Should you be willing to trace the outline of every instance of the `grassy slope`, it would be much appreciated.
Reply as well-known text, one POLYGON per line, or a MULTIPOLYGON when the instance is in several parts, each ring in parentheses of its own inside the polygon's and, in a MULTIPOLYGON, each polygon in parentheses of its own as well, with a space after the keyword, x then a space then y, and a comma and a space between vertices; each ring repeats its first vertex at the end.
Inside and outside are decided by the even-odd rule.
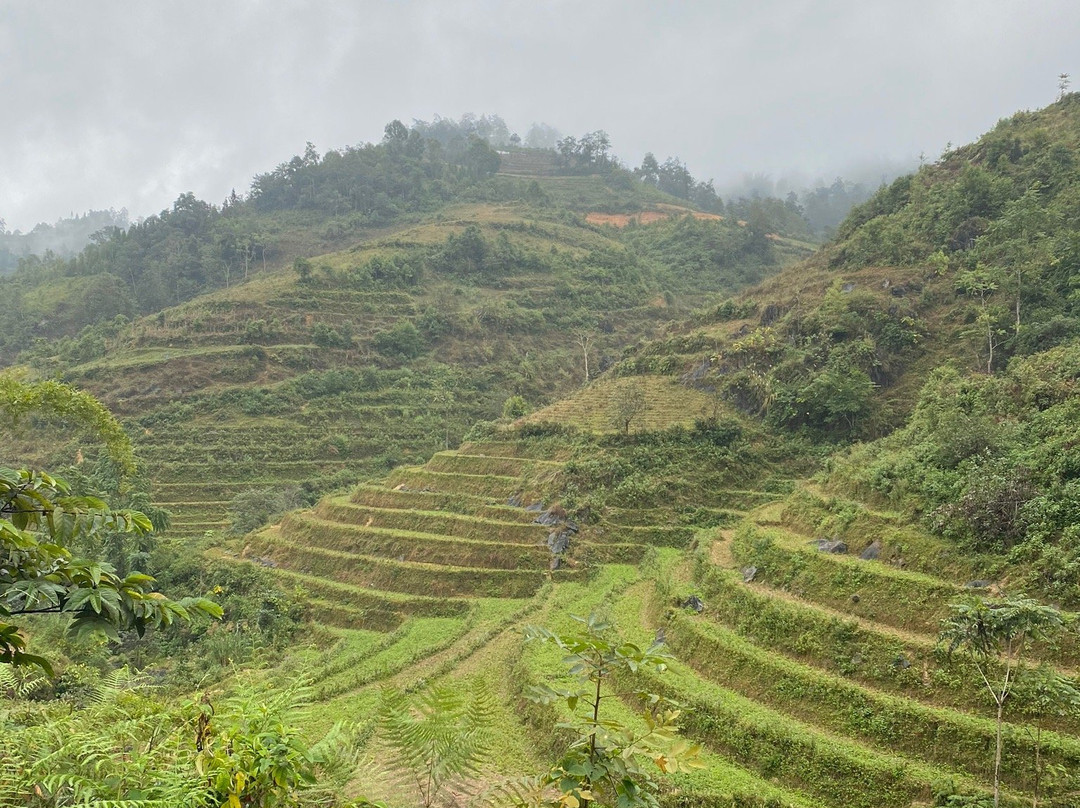
MULTIPOLYGON (((507 706, 496 728, 498 753, 485 782, 539 768, 557 715, 519 705, 527 684, 560 681, 558 654, 521 647, 520 629, 526 622, 567 629, 568 615, 597 610, 613 615, 627 636, 643 643, 662 629, 681 664, 649 683, 687 704, 686 732, 706 746, 705 770, 667 782, 693 805, 738 798, 748 804, 859 806, 930 804, 936 794, 987 792, 993 732, 990 706, 963 667, 935 651, 936 618, 957 589, 954 576, 983 572, 958 562, 943 571, 940 542, 905 526, 905 568, 820 553, 809 547, 813 509, 825 507, 814 489, 800 487, 784 497, 762 491, 769 504, 751 507, 734 527, 691 529, 692 549, 650 547, 651 533, 612 535, 612 523, 585 524, 559 569, 536 568, 549 528, 530 522, 536 512, 505 504, 507 491, 528 504, 542 497, 559 462, 530 460, 538 440, 508 436, 438 454, 428 467, 390 477, 387 486, 363 486, 347 499, 334 499, 235 545, 232 552, 268 565, 289 584, 301 584, 318 599, 317 619, 339 638, 314 669, 319 716, 363 718, 374 707, 381 682, 412 688, 433 678, 485 677, 507 706), (636 566, 589 563, 615 540, 639 547, 636 566), (707 606, 700 615, 677 607, 689 594, 698 594, 707 606), (516 483, 496 492, 476 485, 487 478, 516 483), (316 560, 311 552, 330 545, 337 547, 328 564, 316 560), (753 563, 759 570, 752 583, 744 583, 739 569, 753 563), (455 554, 449 557, 423 549, 435 540, 455 554), (415 548, 427 557, 420 564, 400 558, 415 548)), ((1012 717, 1005 747, 1006 804, 1016 804, 1033 783, 1031 744, 1019 719, 1012 717)), ((1079 725, 1063 719, 1044 726, 1042 759, 1072 770, 1080 763, 1079 725)), ((1064 647, 1038 650, 1036 655, 1067 671, 1080 662, 1080 653, 1064 647)), ((668 518, 665 508, 618 515, 619 519, 656 527, 668 518)), ((399 800, 406 796, 360 777, 358 791, 399 800)), ((563 456, 547 438, 546 456, 563 456)), ((633 721, 629 703, 615 713, 633 721)), ((1061 781, 1045 794, 1063 793, 1061 781)))
MULTIPOLYGON (((776 426, 731 397, 724 378, 749 366, 767 374, 793 358, 768 346, 768 328, 784 338, 850 344, 853 334, 830 332, 827 318, 841 320, 852 311, 916 320, 916 341, 879 357, 883 362, 867 435, 886 430, 908 411, 927 371, 950 357, 975 367, 979 358, 963 338, 970 304, 954 294, 954 278, 918 261, 906 265, 838 266, 828 254, 792 268, 747 293, 755 302, 711 311, 630 354, 617 370, 641 388, 649 405, 623 444, 561 431, 571 425, 592 434, 609 431, 619 380, 609 375, 520 421, 521 434, 463 447, 458 457, 443 452, 424 469, 399 471, 388 482, 401 490, 359 488, 351 508, 324 502, 319 514, 339 524, 314 542, 379 524, 460 543, 463 558, 492 515, 502 524, 526 524, 500 502, 522 491, 525 504, 564 481, 548 467, 514 467, 507 458, 569 460, 577 482, 610 473, 619 454, 645 460, 648 435, 710 416, 742 424, 745 446, 729 455, 730 473, 676 462, 638 466, 645 475, 670 475, 669 502, 628 487, 642 502, 603 501, 572 547, 570 573, 605 543, 639 544, 642 559, 635 567, 602 565, 589 581, 558 573, 529 620, 566 628, 567 614, 599 609, 616 617, 626 635, 645 643, 661 629, 681 663, 651 683, 687 704, 686 732, 707 746, 707 768, 693 777, 667 782, 682 804, 712 804, 718 800, 825 806, 931 805, 949 794, 986 794, 990 788, 994 727, 990 702, 964 660, 947 658, 936 645, 937 623, 970 580, 987 579, 995 587, 1003 570, 993 559, 967 557, 902 514, 883 511, 802 480, 782 484, 805 469, 799 444, 777 442, 776 426), (840 535, 850 550, 838 556, 820 553, 813 542, 840 535), (879 560, 862 561, 857 554, 874 539, 882 545, 879 560), (679 607, 693 593, 705 602, 701 614, 679 607), (687 530, 687 537, 668 542, 659 530, 687 530)), ((1080 723, 1062 716, 1043 722, 1041 759, 1069 774, 1039 783, 1044 804, 1071 805, 1080 758, 1080 723)), ((1033 723, 1011 713, 1004 735, 1004 805, 1029 804, 1036 780, 1033 723)), ((558 659, 549 653, 531 649, 501 658, 511 672, 506 697, 512 705, 525 684, 560 679, 558 659)), ((1075 641, 1035 649, 1033 657, 1072 677, 1080 661, 1075 641)), ((542 755, 558 716, 529 708, 518 714, 542 755)), ((516 649, 510 617, 492 648, 516 649)), ((463 662, 442 672, 450 677, 476 668, 463 662)), ((518 533, 491 525, 492 540, 518 533)), ((432 563, 430 590, 445 574, 432 563)), ((531 564, 524 553, 517 559, 522 572, 531 564)))
MULTIPOLYGON (((587 226, 577 211, 645 207, 667 199, 650 188, 611 189, 599 177, 552 177, 539 180, 549 200, 545 207, 476 203, 451 205, 423 221, 380 232, 343 250, 312 258, 313 278, 302 284, 290 268, 279 270, 140 320, 111 340, 106 356, 69 368, 65 378, 93 392, 129 422, 156 500, 174 513, 173 533, 196 536, 227 525, 226 503, 244 489, 301 485, 308 495, 376 476, 395 463, 420 459, 460 438, 476 420, 497 418, 506 397, 519 393, 535 406, 555 399, 581 382, 582 360, 575 332, 588 329, 593 367, 615 361, 624 347, 661 331, 673 313, 685 309, 691 294, 734 288, 741 280, 722 271, 697 288, 671 291, 661 263, 644 259, 607 294, 597 287, 607 269, 590 269, 598 261, 634 262, 616 228, 587 226), (505 276, 471 279, 427 267, 418 286, 353 281, 355 270, 375 260, 424 262, 429 250, 473 225, 490 246, 504 238, 525 262, 505 276), (419 325, 424 339, 417 356, 408 359, 376 348, 376 339, 407 321, 419 325)), ((75 449, 69 442, 55 452, 50 464, 68 462, 75 449)), ((524 179, 506 177, 501 182, 522 184, 524 179)))
MULTIPOLYGON (((522 422, 520 430, 437 454, 425 467, 397 469, 383 484, 366 484, 225 548, 234 557, 269 566, 286 586, 301 585, 313 596, 315 619, 336 638, 328 649, 298 651, 270 676, 311 672, 319 704, 314 721, 322 726, 341 718, 368 724, 383 682, 413 689, 430 680, 483 676, 503 701, 491 778, 536 771, 551 755, 558 716, 521 699, 527 684, 558 681, 563 672, 556 654, 521 645, 519 630, 526 622, 566 629, 569 615, 598 610, 615 616, 627 636, 644 643, 663 630, 679 664, 649 683, 687 704, 686 732, 706 746, 704 771, 664 781, 671 805, 909 806, 934 804, 946 794, 987 794, 993 746, 992 709, 969 669, 935 647, 937 622, 968 580, 995 577, 999 570, 967 557, 900 515, 828 499, 804 479, 806 445, 784 441, 733 402, 724 380, 747 367, 767 374, 792 360, 768 335, 849 344, 854 335, 800 329, 801 323, 845 316, 856 298, 865 311, 916 318, 918 341, 886 355, 868 433, 886 429, 906 412, 926 370, 952 355, 976 363, 956 340, 967 316, 949 278, 925 265, 829 267, 824 256, 792 268, 751 292, 755 303, 710 311, 626 357, 617 372, 639 377, 649 406, 639 425, 655 431, 715 415, 740 423, 745 437, 739 448, 701 458, 690 449, 583 437, 564 429, 609 430, 615 381, 607 376, 522 422), (640 465, 652 453, 674 452, 674 461, 647 468, 651 491, 627 485, 597 504, 558 570, 544 565, 549 528, 534 524, 528 505, 543 501, 567 479, 588 480, 583 461, 602 454, 609 470, 623 453, 640 465), (849 553, 820 554, 811 542, 839 534, 850 543, 849 553), (875 537, 884 545, 879 561, 861 561, 857 553, 875 537), (704 600, 700 614, 682 606, 691 594, 704 600), (857 518, 837 517, 850 504, 857 518), (552 420, 565 431, 543 429, 552 420)), ((158 455, 180 458, 193 447, 207 456, 159 461, 178 480, 228 447, 240 447, 239 464, 257 447, 267 454, 249 461, 260 474, 277 451, 291 452, 320 433, 301 434, 290 417, 244 416, 234 420, 245 441, 212 443, 214 425, 197 407, 199 392, 181 420, 190 431, 158 455)), ((1070 805, 1080 764, 1080 723, 1062 717, 1046 722, 1040 755, 1067 775, 1042 785, 1043 804, 1070 805)), ((1005 805, 1029 804, 1036 779, 1030 723, 1010 714, 1004 753, 1005 805)), ((168 350, 168 334, 228 333, 228 315, 206 332, 193 331, 196 319, 220 316, 199 303, 177 325, 148 323, 142 350, 168 350)), ((284 333, 253 373, 265 373, 269 389, 287 377, 290 351, 341 358, 284 333)), ((413 412, 417 392, 389 389, 380 401, 338 400, 375 419, 380 407, 413 412)), ((1069 642, 1035 650, 1034 657, 1071 676, 1080 664, 1080 652, 1069 642)), ((339 410, 312 401, 302 413, 306 428, 338 429, 339 410)), ((378 776, 360 775, 355 790, 405 805, 406 793, 384 789, 378 776)), ((575 240, 611 238, 610 234, 565 224, 559 249, 583 249, 575 240)), ((265 281, 267 312, 296 285, 280 277, 265 281)), ((461 229, 465 217, 417 227, 408 238, 439 240, 432 228, 461 229)), ((513 291, 467 288, 467 306, 513 291)), ((570 365, 574 342, 565 334, 548 337, 570 365)), ((213 492, 196 482, 174 482, 192 500, 213 492)), ((476 344, 443 346, 468 365, 476 344)), ((211 393, 229 385, 185 371, 211 393)), ((438 446, 430 435, 411 451, 424 456, 438 446)), ((394 252, 396 236, 367 249, 394 252)), ((332 268, 350 261, 341 253, 325 260, 332 268)), ((499 350, 513 351, 520 340, 506 337, 499 350)), ((485 207, 485 223, 506 212, 485 207)), ((629 721, 632 704, 614 708, 629 721)))

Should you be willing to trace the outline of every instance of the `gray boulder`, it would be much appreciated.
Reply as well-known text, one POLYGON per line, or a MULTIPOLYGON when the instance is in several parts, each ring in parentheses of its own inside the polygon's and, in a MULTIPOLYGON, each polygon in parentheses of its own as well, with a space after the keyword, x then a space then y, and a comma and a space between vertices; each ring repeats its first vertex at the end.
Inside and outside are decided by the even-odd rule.
POLYGON ((691 595, 679 604, 681 608, 691 609, 695 612, 700 614, 704 610, 705 606, 702 600, 696 595, 691 595))
POLYGON ((879 558, 882 549, 880 541, 876 539, 860 553, 860 559, 868 561, 875 560, 879 558))
POLYGON ((566 530, 556 530, 547 535, 546 543, 550 551, 555 555, 559 555, 565 552, 569 548, 571 532, 566 530))
POLYGON ((825 553, 834 554, 846 554, 848 551, 848 545, 844 542, 840 540, 823 540, 816 541, 818 550, 825 553))

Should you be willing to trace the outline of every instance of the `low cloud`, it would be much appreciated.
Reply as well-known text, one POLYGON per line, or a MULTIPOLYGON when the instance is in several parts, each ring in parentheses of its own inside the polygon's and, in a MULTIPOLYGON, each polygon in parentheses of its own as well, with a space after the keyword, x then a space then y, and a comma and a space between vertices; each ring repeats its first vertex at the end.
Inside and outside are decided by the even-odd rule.
POLYGON ((632 1, 558 2, 426 0, 422 2, 189 2, 182 4, 40 1, 0 7, 0 217, 22 229, 90 208, 127 207, 134 216, 157 212, 186 190, 215 202, 314 141, 321 150, 379 138, 386 121, 497 112, 522 135, 535 120, 575 134, 603 127, 620 157, 635 165, 646 151, 681 157, 695 175, 731 184, 747 173, 830 178, 854 162, 906 161, 973 138, 1016 109, 1039 107, 1054 99, 1057 74, 1076 69, 1075 31, 1080 30, 1080 5, 1062 0, 1029 4, 966 2, 857 3, 837 0, 663 4, 632 1))

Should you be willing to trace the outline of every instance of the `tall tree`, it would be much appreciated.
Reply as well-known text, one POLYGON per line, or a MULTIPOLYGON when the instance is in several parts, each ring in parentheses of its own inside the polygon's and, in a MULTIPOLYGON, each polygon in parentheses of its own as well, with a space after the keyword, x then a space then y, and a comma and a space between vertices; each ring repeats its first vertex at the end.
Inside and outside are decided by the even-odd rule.
MULTIPOLYGON (((118 640, 118 631, 133 629, 141 635, 147 627, 168 625, 178 619, 189 619, 197 615, 221 617, 221 608, 203 598, 174 601, 155 591, 153 577, 135 571, 122 576, 108 563, 75 557, 70 549, 74 543, 92 544, 103 532, 147 534, 154 528, 148 517, 138 511, 112 510, 101 499, 71 496, 70 487, 62 480, 41 471, 0 469, 0 661, 20 665, 37 665, 51 672, 49 660, 29 652, 21 627, 10 619, 29 614, 70 615, 69 631, 74 635, 99 634, 118 640)), ((134 472, 135 465, 130 442, 115 418, 94 398, 59 382, 24 382, 9 374, 0 374, 0 412, 9 427, 31 415, 49 414, 68 419, 98 434, 124 479, 134 472)))
POLYGON ((644 387, 641 382, 635 379, 629 379, 620 383, 613 392, 610 399, 610 421, 613 427, 628 435, 633 422, 648 411, 648 400, 644 387))
POLYGON ((948 647, 949 654, 960 650, 971 660, 996 707, 996 723, 994 769, 994 807, 1000 806, 1000 773, 1002 753, 1002 731, 1005 707, 1024 663, 1024 656, 1032 642, 1053 638, 1064 629, 1065 623, 1062 613, 1031 598, 1017 596, 998 600, 986 599, 950 603, 952 615, 943 621, 939 640, 948 647))
POLYGON ((987 348, 986 372, 989 376, 993 371, 995 351, 1003 333, 997 328, 998 314, 990 299, 1000 286, 999 273, 996 268, 979 263, 974 269, 963 271, 957 275, 957 284, 958 288, 978 301, 978 308, 975 328, 984 335, 987 348))
POLYGON ((641 165, 635 172, 641 179, 644 182, 655 187, 658 185, 660 167, 658 162, 653 154, 650 152, 645 154, 641 165))
POLYGON ((1021 327, 1021 305, 1024 275, 1036 273, 1050 264, 1053 258, 1051 240, 1048 234, 1053 225, 1054 215, 1047 207, 1041 192, 1041 186, 1037 181, 1018 198, 1007 203, 1000 217, 993 221, 976 243, 979 253, 985 260, 1010 269, 1015 281, 1015 333, 1019 334, 1021 327))

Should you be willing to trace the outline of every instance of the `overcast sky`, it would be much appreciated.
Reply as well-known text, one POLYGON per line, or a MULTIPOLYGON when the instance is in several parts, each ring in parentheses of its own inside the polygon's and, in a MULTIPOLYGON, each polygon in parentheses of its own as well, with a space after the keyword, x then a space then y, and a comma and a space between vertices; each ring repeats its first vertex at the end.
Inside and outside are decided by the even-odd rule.
POLYGON ((1059 72, 1080 73, 1080 2, 1073 0, 704 0, 693 2, 621 0, 188 0, 177 2, 102 0, 0 0, 0 215, 13 230, 93 208, 126 207, 134 217, 157 212, 186 190, 214 202, 303 149, 306 140, 324 149, 380 139, 385 122, 497 112, 523 137, 532 122, 543 121, 570 135, 605 128, 618 156, 636 166, 645 152, 680 156, 696 176, 728 183, 749 172, 828 179, 865 161, 908 161, 972 139, 1017 109, 1041 107, 1055 99, 1059 72))

